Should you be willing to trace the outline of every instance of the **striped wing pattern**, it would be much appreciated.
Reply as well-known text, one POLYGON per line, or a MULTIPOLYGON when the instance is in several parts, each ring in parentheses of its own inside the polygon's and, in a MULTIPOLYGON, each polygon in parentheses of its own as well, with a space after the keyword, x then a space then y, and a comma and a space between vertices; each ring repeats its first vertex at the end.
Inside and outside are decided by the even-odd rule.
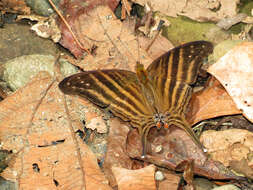
POLYGON ((190 85, 194 84, 196 80, 200 65, 202 64, 203 58, 207 57, 211 53, 213 49, 213 45, 209 42, 205 41, 193 41, 195 42, 190 42, 177 47, 171 50, 160 57, 152 63, 150 65, 147 69, 148 74, 153 84, 156 93, 158 97, 158 102, 155 103, 158 107, 157 109, 162 112, 168 111, 172 114, 174 112, 180 114, 180 115, 184 113, 186 105, 188 105, 189 100, 191 97, 192 89, 190 85))
POLYGON ((125 121, 129 121, 133 126, 139 128, 143 125, 149 120, 152 120, 153 111, 152 107, 149 106, 145 100, 146 99, 142 92, 141 86, 139 84, 136 74, 132 72, 124 70, 98 70, 96 71, 92 71, 80 73, 71 76, 66 78, 60 82, 59 87, 65 94, 78 95, 87 99, 101 108, 105 108, 109 110, 116 116, 120 118, 125 121))
POLYGON ((182 45, 171 50, 153 62, 146 70, 142 67, 138 68, 141 64, 137 64, 137 74, 126 70, 102 70, 90 71, 76 74, 66 78, 60 82, 59 87, 65 94, 78 95, 87 99, 93 103, 103 108, 109 109, 114 115, 125 121, 129 121, 133 127, 137 127, 142 139, 143 151, 144 156, 146 152, 146 142, 148 133, 150 128, 157 125, 157 121, 154 121, 154 115, 162 113, 166 118, 167 125, 175 125, 185 130, 195 143, 201 148, 201 144, 184 118, 185 110, 191 97, 192 90, 191 86, 196 80, 199 68, 204 57, 212 52, 213 47, 210 42, 202 41, 196 41, 182 45), (148 81, 145 81, 146 77, 148 81))

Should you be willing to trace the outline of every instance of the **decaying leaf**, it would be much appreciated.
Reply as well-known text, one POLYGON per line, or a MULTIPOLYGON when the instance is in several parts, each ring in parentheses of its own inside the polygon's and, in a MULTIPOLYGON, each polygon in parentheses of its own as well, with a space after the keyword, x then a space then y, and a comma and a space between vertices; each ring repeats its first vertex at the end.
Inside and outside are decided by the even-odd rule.
MULTIPOLYGON (((1 132, 0 136, 3 149, 11 150, 14 152, 20 151, 17 156, 14 164, 6 169, 2 175, 4 178, 13 180, 18 182, 20 189, 34 189, 34 187, 42 189, 78 189, 86 187, 86 190, 91 189, 111 189, 107 184, 107 180, 101 172, 97 163, 97 159, 94 155, 75 133, 76 130, 82 128, 80 121, 74 121, 70 118, 75 118, 72 111, 67 109, 65 97, 58 88, 58 82, 45 72, 41 72, 32 81, 23 88, 19 89, 16 93, 8 97, 0 103, 1 132)), ((72 101, 68 100, 68 106, 71 107, 72 101)))
MULTIPOLYGON (((91 1, 86 1, 85 3, 81 0, 77 0, 75 1, 61 1, 60 7, 63 12, 63 16, 70 28, 66 24, 62 18, 59 18, 59 27, 62 33, 62 37, 60 43, 65 47, 70 50, 75 57, 80 57, 84 53, 84 49, 81 48, 91 49, 93 45, 93 42, 103 42, 98 38, 92 38, 92 36, 89 36, 89 31, 94 34, 98 34, 101 30, 101 26, 94 31, 94 27, 98 23, 98 19, 95 18, 101 14, 97 8, 102 6, 114 10, 119 2, 113 0, 103 1, 99 0, 91 1), (93 13, 96 9, 95 14, 93 13), (74 34, 76 36, 73 36, 73 32, 74 34), (80 43, 81 45, 82 47, 80 47, 80 43), (81 25, 84 24, 84 26, 81 25)), ((106 18, 107 19, 112 17, 109 13, 106 18)))
POLYGON ((187 188, 190 189, 194 189, 193 181, 194 177, 194 171, 193 173, 194 164, 194 160, 189 160, 184 163, 186 163, 185 166, 183 176, 185 180, 187 183, 187 188))
POLYGON ((50 38, 56 43, 60 41, 61 36, 61 32, 58 27, 56 23, 56 20, 52 17, 50 17, 45 20, 43 19, 38 20, 38 23, 37 23, 31 27, 31 30, 35 32, 36 32, 37 35, 43 38, 50 38))
MULTIPOLYGON (((177 168, 182 172, 183 168, 178 168, 181 163, 187 160, 192 159, 194 160, 194 166, 193 170, 195 174, 206 176, 213 179, 238 179, 238 177, 224 167, 221 163, 213 161, 204 154, 193 142, 187 134, 180 129, 176 127, 171 126, 169 130, 164 130, 160 129, 159 132, 156 128, 152 128, 147 139, 151 141, 147 144, 149 149, 146 156, 145 161, 152 163, 159 166, 171 169, 176 170, 177 168), (158 147, 162 147, 159 150, 158 147)), ((130 157, 140 159, 141 152, 141 144, 139 136, 136 130, 131 130, 128 136, 127 147, 127 151, 130 157)))
POLYGON ((220 20, 217 24, 218 27, 219 25, 219 27, 224 29, 227 30, 234 25, 244 20, 247 16, 247 14, 241 13, 239 14, 238 14, 230 18, 225 18, 220 20))
MULTIPOLYGON (((74 30, 76 35, 85 48, 89 48, 96 47, 96 56, 87 55, 84 62, 77 65, 85 70, 106 69, 117 68, 130 70, 134 71, 136 61, 139 61, 147 66, 153 59, 167 51, 173 46, 164 38, 159 36, 156 45, 154 44, 148 53, 145 51, 145 47, 150 43, 152 39, 144 38, 145 37, 140 38, 141 43, 139 43, 132 29, 134 25, 131 21, 123 23, 114 16, 114 14, 108 6, 104 5, 99 5, 89 10, 88 15, 85 9, 80 12, 83 13, 76 16, 71 25, 74 30), (139 44, 145 45, 141 48, 139 44)), ((61 23, 60 27, 63 34, 61 44, 72 52, 75 56, 79 58, 83 55, 83 51, 78 48, 68 32, 61 23)))
POLYGON ((242 174, 249 178, 253 179, 253 170, 252 166, 250 167, 247 159, 243 158, 240 160, 234 160, 230 161, 229 166, 230 164, 231 168, 238 173, 242 174))
POLYGON ((159 11, 166 15, 175 17, 179 15, 183 15, 188 17, 194 20, 201 21, 218 21, 223 18, 228 17, 230 17, 236 15, 237 11, 237 4, 240 2, 237 0, 222 0, 208 1, 190 0, 192 1, 178 0, 177 1, 171 0, 167 1, 161 0, 150 1, 142 0, 136 0, 133 2, 143 5, 146 3, 149 3, 154 11, 159 11))
POLYGON ((116 167, 112 167, 112 170, 117 181, 119 190, 127 190, 131 189, 140 190, 154 190, 156 189, 154 177, 155 167, 154 165, 150 165, 141 169, 135 170, 129 170, 122 168, 116 167))
POLYGON ((31 11, 29 7, 27 7, 26 2, 23 0, 18 0, 20 1, 14 0, 1 0, 0 3, 0 10, 4 12, 14 13, 25 14, 30 14, 30 10, 31 11))
POLYGON ((253 69, 253 42, 245 42, 236 46, 228 52, 214 64, 210 68, 209 66, 208 72, 210 73, 218 79, 227 91, 232 98, 236 105, 238 109, 242 111, 243 115, 248 118, 253 123, 253 81, 252 77, 253 69))
MULTIPOLYGON (((89 129, 95 130, 96 129, 98 133, 107 133, 108 130, 104 119, 102 118, 101 113, 99 116, 98 110, 94 111, 92 109, 93 106, 91 104, 91 107, 86 110, 90 110, 85 113, 85 120, 86 122, 85 127, 89 129)), ((87 103, 89 103, 88 101, 87 103)))
POLYGON ((169 189, 172 190, 176 190, 178 189, 178 185, 180 181, 180 177, 174 174, 164 173, 165 179, 163 181, 159 182, 158 183, 158 190, 165 190, 169 189))
POLYGON ((215 117, 227 115, 239 114, 242 112, 238 109, 237 109, 235 104, 231 97, 228 94, 221 84, 214 78, 212 78, 209 82, 207 87, 200 91, 194 94, 193 95, 191 100, 190 103, 187 114, 188 122, 192 124, 192 125, 206 119, 214 118, 215 117))
POLYGON ((108 178, 111 186, 113 187, 117 186, 117 183, 115 178, 112 172, 112 167, 119 167, 127 169, 132 169, 133 165, 133 160, 131 160, 127 154, 126 149, 126 141, 127 135, 129 131, 129 127, 120 122, 119 121, 118 119, 114 119, 110 121, 110 133, 109 131, 107 150, 104 164, 103 165, 104 171, 108 178))
POLYGON ((217 131, 209 130, 204 132, 201 137, 203 141, 203 145, 207 148, 210 155, 211 155, 212 159, 218 161, 231 168, 235 167, 238 172, 243 173, 252 178, 252 163, 253 141, 253 133, 247 130, 237 129, 231 129, 223 131, 217 131), (239 169, 238 167, 239 165, 244 166, 239 169))

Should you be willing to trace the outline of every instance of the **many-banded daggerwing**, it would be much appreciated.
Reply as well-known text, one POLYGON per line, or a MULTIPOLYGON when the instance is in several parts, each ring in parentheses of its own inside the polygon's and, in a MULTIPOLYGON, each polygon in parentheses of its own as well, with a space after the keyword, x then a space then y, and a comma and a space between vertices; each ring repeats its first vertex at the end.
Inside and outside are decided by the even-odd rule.
POLYGON ((192 91, 191 85, 196 81, 198 71, 204 57, 211 53, 213 49, 212 43, 205 41, 196 41, 181 45, 173 49, 166 53, 149 65, 146 71, 141 63, 137 63, 136 68, 136 73, 124 70, 113 69, 111 70, 95 70, 76 74, 66 78, 60 82, 59 87, 65 94, 79 95, 89 100, 102 108, 107 108, 116 116, 130 123, 133 127, 137 127, 142 140, 143 150, 143 157, 146 153, 146 143, 149 130, 154 126, 167 128, 171 125, 175 125, 185 130, 197 146, 202 148, 201 144, 190 127, 185 118, 185 111, 191 97, 192 91))

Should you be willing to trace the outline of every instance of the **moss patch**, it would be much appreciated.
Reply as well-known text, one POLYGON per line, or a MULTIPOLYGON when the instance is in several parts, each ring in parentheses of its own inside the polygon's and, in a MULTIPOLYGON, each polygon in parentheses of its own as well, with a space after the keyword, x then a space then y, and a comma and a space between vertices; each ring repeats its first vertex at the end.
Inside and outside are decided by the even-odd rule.
POLYGON ((228 38, 230 36, 224 31, 223 31, 213 23, 200 23, 192 20, 183 16, 180 16, 176 18, 171 17, 167 17, 168 21, 172 24, 169 26, 163 29, 163 35, 168 39, 175 45, 177 45, 181 44, 185 42, 199 40, 206 40, 218 43, 219 42, 224 40, 228 38))

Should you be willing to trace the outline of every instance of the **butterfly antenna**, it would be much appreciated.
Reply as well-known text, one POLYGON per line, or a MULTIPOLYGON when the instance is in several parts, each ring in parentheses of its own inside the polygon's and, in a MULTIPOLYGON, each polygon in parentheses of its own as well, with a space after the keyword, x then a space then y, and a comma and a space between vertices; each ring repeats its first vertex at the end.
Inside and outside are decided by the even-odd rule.
POLYGON ((139 39, 138 34, 136 39, 137 41, 137 50, 138 56, 137 63, 140 63, 140 46, 139 39))

